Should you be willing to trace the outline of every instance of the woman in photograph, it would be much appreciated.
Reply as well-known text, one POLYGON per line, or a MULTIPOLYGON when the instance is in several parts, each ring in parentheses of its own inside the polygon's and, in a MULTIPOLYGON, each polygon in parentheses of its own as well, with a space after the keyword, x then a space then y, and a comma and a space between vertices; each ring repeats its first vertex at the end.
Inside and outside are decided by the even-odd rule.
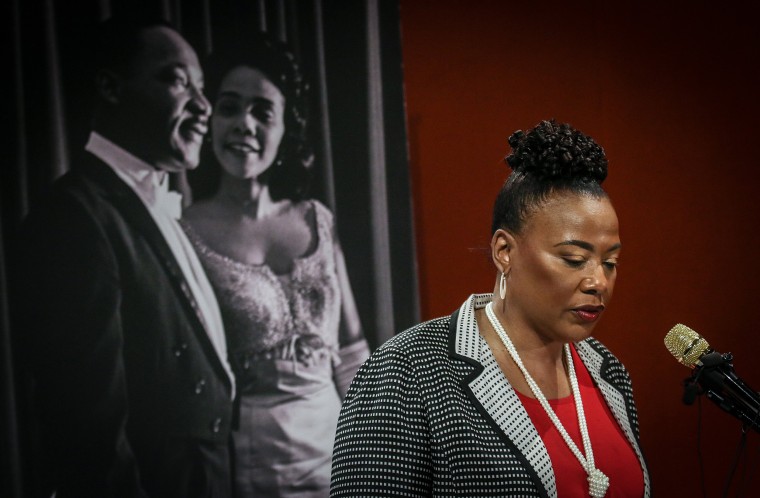
POLYGON ((210 196, 191 205, 184 214, 183 225, 196 249, 217 295, 225 326, 230 359, 236 376, 239 407, 239 429, 234 432, 236 487, 237 496, 323 498, 329 495, 330 466, 336 423, 342 399, 353 376, 370 351, 364 339, 331 212, 317 200, 307 197, 313 156, 306 140, 306 87, 294 59, 281 43, 259 38, 250 44, 241 42, 212 56, 207 67, 208 94, 214 105, 206 154, 214 164, 201 164, 200 168, 220 174, 210 196))
POLYGON ((640 446, 638 420, 629 376, 621 363, 591 334, 612 298, 621 248, 617 215, 601 184, 607 175, 607 158, 594 140, 568 125, 545 120, 527 133, 518 131, 508 139, 513 150, 506 160, 513 171, 496 197, 492 218, 490 252, 495 269, 494 293, 472 295, 449 317, 432 320, 399 334, 380 347, 356 374, 340 413, 333 461, 332 496, 483 497, 650 497, 649 477, 640 446))

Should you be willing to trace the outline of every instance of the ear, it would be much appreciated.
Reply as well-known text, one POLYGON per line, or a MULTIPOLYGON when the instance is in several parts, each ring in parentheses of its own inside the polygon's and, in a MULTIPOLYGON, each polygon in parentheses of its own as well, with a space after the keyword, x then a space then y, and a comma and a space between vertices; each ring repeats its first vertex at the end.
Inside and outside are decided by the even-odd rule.
POLYGON ((104 70, 99 71, 95 78, 95 82, 96 90, 100 98, 109 103, 114 105, 120 102, 122 87, 122 78, 116 73, 112 71, 104 69, 104 70))
POLYGON ((506 230, 502 229, 498 229, 493 234, 491 242, 491 247, 492 259, 498 271, 500 272, 508 273, 510 268, 512 251, 515 246, 516 240, 513 234, 506 230))

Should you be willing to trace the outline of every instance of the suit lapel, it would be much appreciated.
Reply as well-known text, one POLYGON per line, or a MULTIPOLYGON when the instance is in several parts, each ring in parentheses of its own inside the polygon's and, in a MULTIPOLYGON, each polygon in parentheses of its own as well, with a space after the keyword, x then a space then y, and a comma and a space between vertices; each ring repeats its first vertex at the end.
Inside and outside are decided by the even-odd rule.
POLYGON ((483 306, 491 300, 491 294, 472 295, 452 318, 452 355, 477 367, 474 374, 464 379, 462 385, 481 414, 494 426, 498 429, 506 444, 512 447, 532 474, 542 495, 551 498, 557 498, 555 477, 546 448, 517 395, 504 376, 487 344, 480 334, 474 316, 475 309, 483 306))
POLYGON ((215 358, 217 366, 226 382, 231 387, 230 379, 219 358, 206 330, 206 324, 196 300, 184 275, 168 243, 146 207, 136 193, 116 175, 106 163, 86 152, 81 171, 83 175, 93 181, 103 189, 103 193, 117 208, 120 213, 130 226, 144 238, 155 253, 165 270, 168 279, 183 298, 182 302, 186 313, 195 324, 194 330, 209 354, 215 358))

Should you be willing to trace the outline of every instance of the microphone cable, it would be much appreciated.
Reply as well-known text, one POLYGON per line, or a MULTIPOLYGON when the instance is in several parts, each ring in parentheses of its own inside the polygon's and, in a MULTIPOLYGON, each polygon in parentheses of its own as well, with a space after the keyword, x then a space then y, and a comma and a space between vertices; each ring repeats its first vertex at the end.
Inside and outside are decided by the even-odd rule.
POLYGON ((737 493, 737 497, 745 495, 747 487, 749 486, 752 481, 752 478, 758 467, 758 463, 760 463, 760 446, 758 446, 755 457, 755 461, 752 466, 748 465, 745 467, 745 471, 739 491, 737 493), (748 468, 752 472, 747 472, 748 468))
POLYGON ((696 397, 697 405, 697 432, 696 436, 697 452, 697 456, 699 468, 700 481, 703 498, 707 498, 705 478, 704 464, 702 450, 702 409, 701 396, 696 397))
POLYGON ((724 498, 728 498, 730 487, 739 464, 739 462, 743 454, 745 454, 747 439, 747 434, 745 428, 742 427, 739 443, 735 452, 734 459, 726 479, 722 496, 724 498))
MULTIPOLYGON (((746 495, 747 489, 751 482, 755 472, 748 472, 749 467, 753 467, 757 468, 760 463, 760 444, 757 449, 757 454, 754 462, 750 463, 746 452, 748 439, 747 434, 750 427, 746 424, 742 424, 740 439, 735 452, 733 462, 728 472, 724 485, 722 496, 724 498, 728 498, 730 487, 736 473, 743 455, 743 462, 741 475, 735 495, 736 498, 740 498, 746 495)), ((697 421, 696 426, 696 446, 700 480, 700 485, 703 498, 707 498, 704 461, 702 449, 702 432, 703 420, 702 397, 697 395, 696 400, 697 421)), ((756 423, 760 416, 756 416, 752 423, 756 423)))
MULTIPOLYGON (((754 472, 748 472, 749 467, 757 467, 757 464, 760 463, 760 445, 758 449, 754 464, 752 466, 750 459, 746 454, 746 444, 748 428, 746 425, 742 427, 742 437, 744 440, 743 444, 745 445, 745 454, 743 470, 737 489, 736 497, 739 498, 744 495, 748 486, 751 481, 751 476, 754 476, 754 472)), ((756 424, 760 415, 756 414, 753 420, 752 425, 756 424)))

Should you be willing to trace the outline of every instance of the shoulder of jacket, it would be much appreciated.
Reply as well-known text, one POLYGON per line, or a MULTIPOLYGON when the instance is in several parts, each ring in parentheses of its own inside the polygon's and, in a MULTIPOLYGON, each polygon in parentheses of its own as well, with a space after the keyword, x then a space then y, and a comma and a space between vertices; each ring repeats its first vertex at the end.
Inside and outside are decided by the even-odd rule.
POLYGON ((405 350, 437 345, 442 342, 445 344, 449 328, 450 316, 445 316, 420 323, 409 328, 399 333, 380 346, 379 350, 392 348, 405 350))

